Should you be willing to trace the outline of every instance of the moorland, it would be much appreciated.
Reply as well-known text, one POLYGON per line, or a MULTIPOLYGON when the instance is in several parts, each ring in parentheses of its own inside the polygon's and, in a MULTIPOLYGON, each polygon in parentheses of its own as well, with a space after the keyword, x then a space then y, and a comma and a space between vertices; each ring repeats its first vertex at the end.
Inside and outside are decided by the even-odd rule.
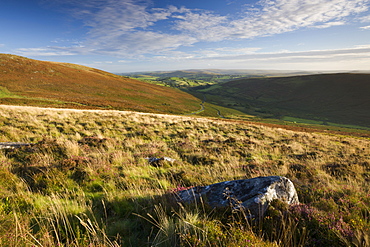
POLYGON ((329 132, 321 133, 295 131, 238 121, 182 116, 137 113, 139 112, 71 110, 5 106, 0 106, 0 142, 21 142, 34 144, 12 150, 0 149, 0 246, 7 246, 342 246, 370 246, 370 191, 368 186, 370 179, 370 138, 341 135, 329 132), (292 206, 276 203, 271 206, 264 218, 256 221, 247 218, 241 212, 230 210, 215 210, 202 206, 182 206, 170 200, 172 193, 191 187, 224 181, 271 175, 287 176, 296 187, 301 204, 292 206), (159 167, 150 166, 146 157, 165 157, 175 159, 174 163, 164 163, 159 167))
MULTIPOLYGON (((0 54, 0 132, 0 142, 19 142, 27 145, 12 149, 0 149, 0 246, 235 246, 370 246, 370 132, 366 129, 332 128, 329 115, 319 119, 320 125, 282 122, 281 118, 290 116, 292 121, 299 121, 299 116, 285 113, 276 120, 247 115, 238 97, 228 98, 226 92, 242 92, 248 94, 254 90, 243 91, 248 83, 257 91, 264 87, 277 90, 279 84, 300 86, 316 78, 322 83, 330 85, 327 75, 292 76, 283 82, 278 76, 273 80, 263 77, 246 79, 233 75, 232 82, 225 76, 218 81, 204 80, 200 82, 184 77, 162 80, 155 79, 155 85, 79 65, 45 62, 12 55, 0 54), (173 200, 177 192, 188 188, 225 181, 271 175, 286 176, 296 187, 300 204, 291 206, 274 200, 264 217, 258 219, 248 218, 242 210, 209 208, 206 204, 184 205, 173 200), (170 157, 173 162, 165 162, 154 166, 147 161, 151 157, 170 157), (222 86, 224 94, 221 98, 223 103, 212 97, 222 86)), ((274 95, 265 94, 249 102, 246 109, 265 117, 277 114, 272 107, 264 107, 257 104, 274 102, 276 95, 284 92, 276 91, 274 95)), ((368 116, 356 110, 364 119, 359 118, 352 124, 362 124, 368 116)), ((344 107, 346 118, 354 116, 344 107)), ((360 81, 364 86, 366 79, 360 81)), ((360 101, 366 106, 367 101, 360 101)))
POLYGON ((73 108, 131 110, 146 112, 168 113, 181 114, 198 110, 201 100, 179 90, 162 87, 133 80, 95 69, 79 65, 71 64, 40 61, 14 55, 0 54, 0 104, 28 105, 50 107, 57 107, 61 108, 66 107, 73 108))
POLYGON ((0 54, 0 104, 34 106, 59 108, 127 110, 143 112, 178 114, 196 114, 202 116, 219 116, 222 110, 222 116, 229 117, 249 117, 240 111, 211 104, 178 89, 149 84, 96 69, 75 64, 49 62, 36 60, 9 54, 0 54))

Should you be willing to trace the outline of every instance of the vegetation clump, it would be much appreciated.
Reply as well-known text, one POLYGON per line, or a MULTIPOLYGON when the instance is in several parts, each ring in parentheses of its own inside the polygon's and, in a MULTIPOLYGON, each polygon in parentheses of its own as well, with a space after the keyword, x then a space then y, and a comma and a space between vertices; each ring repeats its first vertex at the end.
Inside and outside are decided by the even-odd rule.
POLYGON ((0 149, 0 246, 7 246, 342 246, 370 246, 370 190, 368 184, 370 175, 370 140, 364 137, 344 136, 328 133, 300 132, 242 122, 180 116, 145 114, 131 112, 59 110, 0 106, 0 142, 22 142, 34 144, 12 150, 0 149), (196 186, 231 180, 272 175, 285 176, 295 184, 301 205, 289 206, 275 200, 262 219, 250 219, 243 211, 232 208, 225 210, 216 210, 203 205, 182 205, 170 200, 176 192, 196 186), (175 160, 155 167, 148 163, 147 157, 169 157, 175 160))

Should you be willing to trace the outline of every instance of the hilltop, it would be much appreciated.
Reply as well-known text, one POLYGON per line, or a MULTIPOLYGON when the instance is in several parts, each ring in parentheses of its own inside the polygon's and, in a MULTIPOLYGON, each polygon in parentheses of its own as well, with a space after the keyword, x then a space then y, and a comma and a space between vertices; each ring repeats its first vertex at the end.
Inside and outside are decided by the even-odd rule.
POLYGON ((154 85, 120 76, 96 69, 74 64, 40 61, 18 56, 5 54, 0 54, 0 104, 29 105, 38 106, 79 108, 92 109, 106 109, 129 110, 145 112, 149 112, 183 114, 199 110, 200 100, 191 95, 176 89, 154 85))

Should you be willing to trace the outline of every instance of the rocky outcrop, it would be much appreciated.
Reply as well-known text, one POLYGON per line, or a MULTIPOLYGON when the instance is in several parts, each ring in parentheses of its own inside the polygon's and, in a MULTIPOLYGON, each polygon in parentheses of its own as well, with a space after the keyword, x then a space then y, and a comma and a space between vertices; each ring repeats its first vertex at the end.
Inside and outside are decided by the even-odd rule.
POLYGON ((276 199, 280 200, 289 204, 295 204, 299 203, 298 197, 293 183, 287 178, 279 176, 270 176, 266 177, 258 177, 249 179, 229 181, 208 185, 209 186, 195 187, 190 189, 177 192, 179 202, 192 203, 199 203, 201 197, 203 202, 214 208, 219 208, 231 206, 232 208, 244 209, 249 213, 252 218, 264 214, 270 202, 276 199))

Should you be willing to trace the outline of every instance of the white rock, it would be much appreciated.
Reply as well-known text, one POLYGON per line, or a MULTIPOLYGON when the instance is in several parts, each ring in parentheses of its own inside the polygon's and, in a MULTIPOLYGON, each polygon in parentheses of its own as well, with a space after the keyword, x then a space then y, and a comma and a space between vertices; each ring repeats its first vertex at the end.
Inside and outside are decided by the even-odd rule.
POLYGON ((288 204, 298 204, 299 202, 297 194, 294 185, 288 178, 279 176, 271 176, 267 177, 258 177, 250 179, 229 181, 208 185, 209 186, 196 187, 186 190, 177 192, 179 202, 192 203, 194 202, 199 203, 201 197, 203 203, 207 203, 209 206, 217 208, 231 206, 231 207, 240 209, 242 208, 248 211, 252 217, 264 214, 270 202, 276 199, 280 200, 288 204))

